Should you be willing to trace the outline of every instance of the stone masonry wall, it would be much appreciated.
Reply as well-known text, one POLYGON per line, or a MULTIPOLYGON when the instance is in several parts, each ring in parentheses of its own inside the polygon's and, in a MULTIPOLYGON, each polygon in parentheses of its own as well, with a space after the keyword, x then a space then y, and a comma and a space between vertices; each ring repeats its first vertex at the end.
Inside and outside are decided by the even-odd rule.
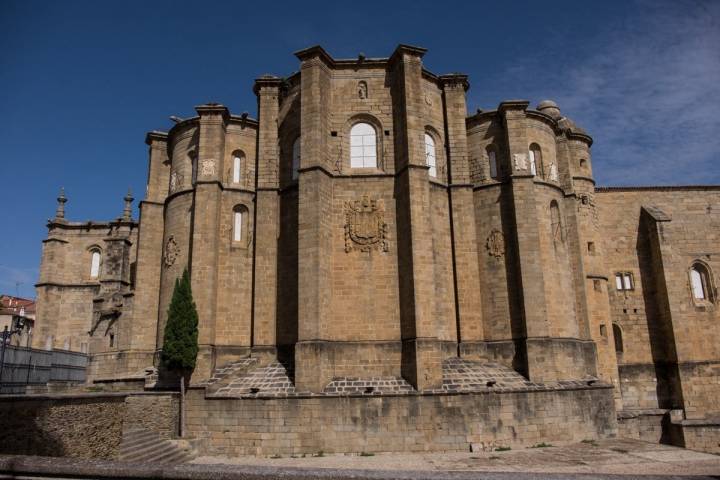
POLYGON ((168 394, 115 395, 111 394, 86 394, 82 395, 13 396, 0 398, 0 417, 2 424, 0 431, 0 454, 11 454, 113 459, 117 458, 123 430, 134 425, 159 433, 167 439, 176 435, 178 422, 178 400, 176 395, 168 394))
POLYGON ((625 409, 650 408, 684 408, 687 418, 700 418, 719 411, 720 383, 720 311, 716 300, 700 304, 692 298, 688 271, 693 262, 701 261, 709 267, 712 286, 717 286, 717 273, 720 269, 717 242, 720 229, 720 192, 716 187, 658 188, 599 189, 595 196, 603 233, 606 268, 610 278, 609 287, 612 320, 622 334, 622 352, 617 353, 625 409), (635 287, 631 290, 617 290, 614 280, 615 272, 627 272, 632 275, 635 287), (668 220, 656 222, 642 208, 658 209, 668 220))
POLYGON ((198 443, 201 455, 273 455, 354 452, 380 452, 467 451, 471 442, 489 448, 505 446, 516 447, 530 446, 542 442, 562 444, 613 436, 617 433, 612 390, 606 387, 597 388, 458 395, 418 395, 363 397, 307 397, 276 399, 207 399, 201 389, 190 390, 187 397, 187 427, 188 436, 204 440, 198 443))
POLYGON ((720 454, 720 423, 716 423, 710 424, 700 424, 696 425, 688 424, 683 424, 682 429, 685 448, 711 453, 720 454))

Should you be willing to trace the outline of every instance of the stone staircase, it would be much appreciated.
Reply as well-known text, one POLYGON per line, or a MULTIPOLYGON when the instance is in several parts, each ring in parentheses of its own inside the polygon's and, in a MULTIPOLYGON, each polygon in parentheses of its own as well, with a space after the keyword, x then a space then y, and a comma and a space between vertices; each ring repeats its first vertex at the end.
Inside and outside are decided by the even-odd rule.
POLYGON ((216 392, 220 389, 227 386, 231 382, 237 378, 255 367, 258 363, 258 359, 253 357, 248 357, 222 366, 215 370, 212 377, 199 385, 206 387, 208 393, 212 394, 216 392))
POLYGON ((296 393, 292 378, 294 372, 279 362, 275 361, 264 366, 237 371, 226 377, 220 382, 214 384, 207 389, 208 396, 217 397, 235 397, 253 395, 281 397, 296 393))
POLYGON ((172 440, 162 437, 159 433, 138 427, 123 431, 120 447, 119 460, 124 462, 153 463, 171 465, 185 463, 193 459, 195 455, 188 441, 184 440, 172 440))

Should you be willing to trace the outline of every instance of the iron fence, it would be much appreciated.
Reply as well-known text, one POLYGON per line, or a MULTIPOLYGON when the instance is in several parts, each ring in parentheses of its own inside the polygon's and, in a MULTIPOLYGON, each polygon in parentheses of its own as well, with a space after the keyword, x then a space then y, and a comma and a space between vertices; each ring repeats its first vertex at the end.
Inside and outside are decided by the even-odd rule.
POLYGON ((88 362, 88 355, 81 353, 62 350, 44 350, 6 345, 4 357, 4 363, 0 380, 0 394, 24 394, 28 386, 46 385, 50 383, 84 383, 86 376, 86 369, 88 362))

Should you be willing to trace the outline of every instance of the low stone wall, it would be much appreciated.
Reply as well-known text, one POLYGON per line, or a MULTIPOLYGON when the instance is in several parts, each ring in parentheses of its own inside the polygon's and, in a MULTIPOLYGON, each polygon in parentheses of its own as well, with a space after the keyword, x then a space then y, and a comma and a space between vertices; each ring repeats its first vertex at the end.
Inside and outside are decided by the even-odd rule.
POLYGON ((710 453, 720 454, 720 419, 714 421, 692 420, 685 420, 681 422, 682 432, 684 443, 684 447, 690 449, 710 453))
POLYGON ((467 451, 472 443, 481 448, 524 447, 543 442, 559 445, 590 439, 616 436, 617 429, 612 388, 607 386, 595 386, 585 388, 543 389, 503 392, 457 394, 358 396, 302 396, 282 398, 206 398, 204 389, 191 389, 187 394, 186 429, 188 437, 200 440, 195 444, 200 455, 274 455, 355 452, 392 452, 467 451))
POLYGON ((664 432, 663 423, 668 423, 665 419, 670 412, 665 409, 648 409, 644 410, 627 410, 618 412, 618 433, 620 437, 640 440, 655 443, 671 443, 668 437, 668 432, 664 432))
POLYGON ((113 459, 117 457, 124 427, 140 426, 158 432, 167 437, 177 432, 177 397, 172 394, 112 394, 101 394, 53 395, 29 395, 0 397, 0 454, 14 454, 113 459))

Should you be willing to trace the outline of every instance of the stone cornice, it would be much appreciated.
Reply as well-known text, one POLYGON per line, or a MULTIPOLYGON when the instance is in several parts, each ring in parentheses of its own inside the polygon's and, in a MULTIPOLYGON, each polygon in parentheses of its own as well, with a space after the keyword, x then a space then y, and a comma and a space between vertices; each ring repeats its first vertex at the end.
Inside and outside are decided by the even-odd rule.
POLYGON ((467 75, 459 73, 452 73, 450 74, 445 74, 438 77, 442 87, 460 85, 463 87, 464 91, 468 90, 470 86, 467 75))
POLYGON ((335 61, 320 45, 315 45, 295 52, 294 55, 302 62, 314 57, 318 57, 330 66, 334 65, 335 61))
POLYGON ((153 130, 146 134, 145 142, 147 145, 151 145, 155 142, 161 142, 166 143, 168 138, 168 133, 160 131, 153 130))
POLYGON ((231 114, 229 118, 229 123, 237 124, 241 124, 243 126, 247 126, 255 128, 259 127, 258 126, 258 121, 251 117, 247 116, 245 117, 231 114))
POLYGON ((557 121, 548 115, 539 111, 535 110, 526 110, 526 114, 528 118, 531 118, 539 120, 545 123, 553 129, 556 134, 562 133, 562 131, 559 127, 557 121))
POLYGON ((399 44, 392 54, 389 58, 368 58, 360 56, 354 59, 335 59, 320 45, 312 46, 294 53, 295 56, 302 62, 315 58, 319 58, 325 65, 331 68, 353 68, 357 69, 362 68, 385 68, 392 63, 403 54, 407 54, 421 58, 426 53, 427 49, 415 46, 403 44, 399 44))
POLYGON ((587 134, 578 132, 569 129, 565 132, 568 139, 577 140, 587 143, 589 147, 592 145, 593 141, 592 137, 587 134))
POLYGON ((228 120, 230 117, 229 109, 225 106, 217 103, 209 103, 201 105, 195 107, 196 111, 200 117, 212 115, 218 115, 222 116, 224 120, 228 120))
POLYGON ((498 107, 498 111, 502 113, 508 110, 521 110, 525 111, 528 107, 530 102, 526 100, 507 100, 500 103, 498 107))
POLYGON ((404 44, 399 44, 389 58, 387 63, 393 63, 396 59, 401 57, 403 54, 407 54, 418 57, 418 58, 422 58, 427 51, 427 49, 420 47, 404 44))
POLYGON ((284 83, 283 79, 275 76, 269 75, 264 75, 256 79, 253 88, 254 95, 259 95, 263 88, 269 88, 280 89, 284 83))
POLYGON ((55 228, 71 230, 84 229, 105 229, 117 226, 128 226, 132 228, 138 226, 138 222, 133 220, 129 221, 120 220, 100 222, 96 221, 77 222, 61 221, 54 219, 49 219, 47 225, 48 228, 55 228))

